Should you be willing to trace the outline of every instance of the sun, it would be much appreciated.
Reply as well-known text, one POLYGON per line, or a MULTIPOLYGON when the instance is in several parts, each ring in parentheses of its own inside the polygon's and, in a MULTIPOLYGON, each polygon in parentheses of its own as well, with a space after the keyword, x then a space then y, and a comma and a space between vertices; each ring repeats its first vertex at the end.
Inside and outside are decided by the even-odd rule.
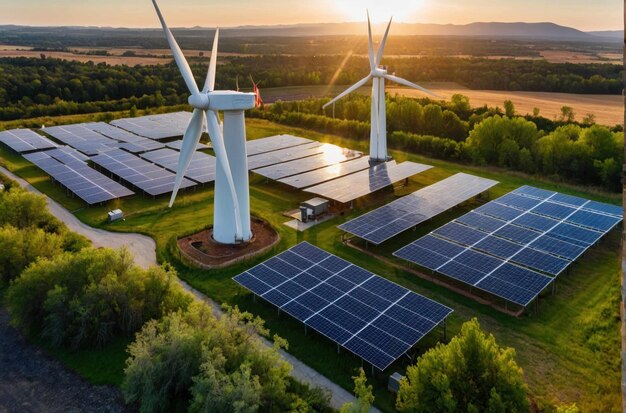
POLYGON ((384 1, 376 0, 361 0, 357 1, 347 0, 337 0, 333 3, 343 18, 349 21, 362 21, 366 19, 366 10, 369 10, 370 16, 373 23, 380 23, 388 21, 393 15, 394 20, 407 22, 415 20, 418 12, 421 6, 421 1, 394 0, 388 0, 384 1))

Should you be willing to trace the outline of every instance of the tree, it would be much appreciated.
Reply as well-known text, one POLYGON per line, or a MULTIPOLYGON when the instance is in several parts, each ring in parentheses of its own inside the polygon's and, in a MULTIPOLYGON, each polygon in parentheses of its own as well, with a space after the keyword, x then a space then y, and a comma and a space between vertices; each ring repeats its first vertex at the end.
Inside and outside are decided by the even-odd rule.
POLYGON ((576 404, 577 403, 574 403, 570 405, 562 405, 557 407, 556 412, 557 413, 580 413, 580 410, 576 404))
POLYGON ((536 107, 534 107, 532 113, 533 117, 539 117, 540 113, 540 108, 536 107))
POLYGON ((572 107, 568 106, 562 106, 560 110, 561 112, 560 120, 564 122, 570 123, 574 121, 575 117, 575 113, 572 107))
POLYGON ((354 383, 355 385, 354 390, 357 400, 354 402, 350 402, 343 405, 340 410, 340 413, 368 413, 374 400, 374 397, 372 393, 373 388, 371 385, 367 385, 367 378, 363 369, 361 367, 358 375, 353 377, 354 383))
POLYGON ((515 108, 513 102, 510 100, 505 100, 504 102, 505 116, 511 118, 515 116, 515 108))
POLYGON ((498 346, 493 335, 486 335, 480 328, 478 321, 474 318, 463 325, 459 334, 446 345, 440 344, 420 357, 415 365, 408 367, 406 377, 401 381, 396 404, 397 409, 402 412, 506 412, 517 413, 528 412, 529 404, 526 385, 523 381, 523 373, 514 360, 515 352, 512 348, 502 348, 498 346))
POLYGON ((583 117, 582 122, 582 124, 588 126, 594 125, 595 123, 596 115, 592 113, 588 113, 583 117))

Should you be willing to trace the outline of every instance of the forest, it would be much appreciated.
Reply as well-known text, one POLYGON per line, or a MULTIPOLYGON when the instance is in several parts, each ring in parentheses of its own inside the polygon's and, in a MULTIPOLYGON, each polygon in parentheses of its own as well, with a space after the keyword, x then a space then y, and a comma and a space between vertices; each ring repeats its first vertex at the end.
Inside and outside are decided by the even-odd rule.
MULTIPOLYGON (((25 118, 121 110, 127 110, 134 106, 143 108, 186 103, 187 92, 174 64, 159 66, 117 66, 50 59, 41 51, 41 58, 0 58, 0 121, 25 118)), ((600 64, 554 64, 543 61, 472 59, 433 57, 417 59, 410 58, 388 59, 389 72, 400 71, 404 77, 417 82, 432 81, 453 81, 473 89, 544 91, 555 92, 619 94, 622 89, 620 66, 600 64)), ((259 82, 261 88, 271 87, 338 84, 351 84, 365 76, 367 64, 363 58, 353 57, 347 60, 341 72, 337 70, 341 59, 334 56, 236 56, 225 59, 217 75, 217 88, 235 88, 238 76, 242 88, 251 87, 247 79, 250 74, 259 82)), ((193 67, 199 83, 206 72, 205 62, 195 61, 193 67)))

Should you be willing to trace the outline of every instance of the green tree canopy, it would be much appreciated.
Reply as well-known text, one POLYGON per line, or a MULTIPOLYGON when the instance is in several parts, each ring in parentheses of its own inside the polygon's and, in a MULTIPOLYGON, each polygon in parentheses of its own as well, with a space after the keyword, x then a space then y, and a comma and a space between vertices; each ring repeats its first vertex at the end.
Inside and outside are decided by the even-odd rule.
POLYGON ((496 342, 494 336, 483 333, 477 320, 473 319, 463 325, 459 334, 446 345, 440 344, 427 352, 418 359, 417 364, 409 367, 406 376, 401 382, 396 406, 400 412, 429 413, 448 412, 527 413, 529 408, 526 385, 523 381, 523 371, 515 362, 515 351, 511 348, 502 348, 496 342))

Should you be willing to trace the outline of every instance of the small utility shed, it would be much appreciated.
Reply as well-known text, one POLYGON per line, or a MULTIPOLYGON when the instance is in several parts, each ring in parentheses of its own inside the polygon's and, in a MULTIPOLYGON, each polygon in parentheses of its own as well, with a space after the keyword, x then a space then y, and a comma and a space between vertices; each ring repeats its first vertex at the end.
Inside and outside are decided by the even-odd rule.
POLYGON ((316 197, 302 203, 300 208, 305 207, 313 212, 311 216, 316 217, 328 211, 328 207, 329 201, 323 198, 316 197))

